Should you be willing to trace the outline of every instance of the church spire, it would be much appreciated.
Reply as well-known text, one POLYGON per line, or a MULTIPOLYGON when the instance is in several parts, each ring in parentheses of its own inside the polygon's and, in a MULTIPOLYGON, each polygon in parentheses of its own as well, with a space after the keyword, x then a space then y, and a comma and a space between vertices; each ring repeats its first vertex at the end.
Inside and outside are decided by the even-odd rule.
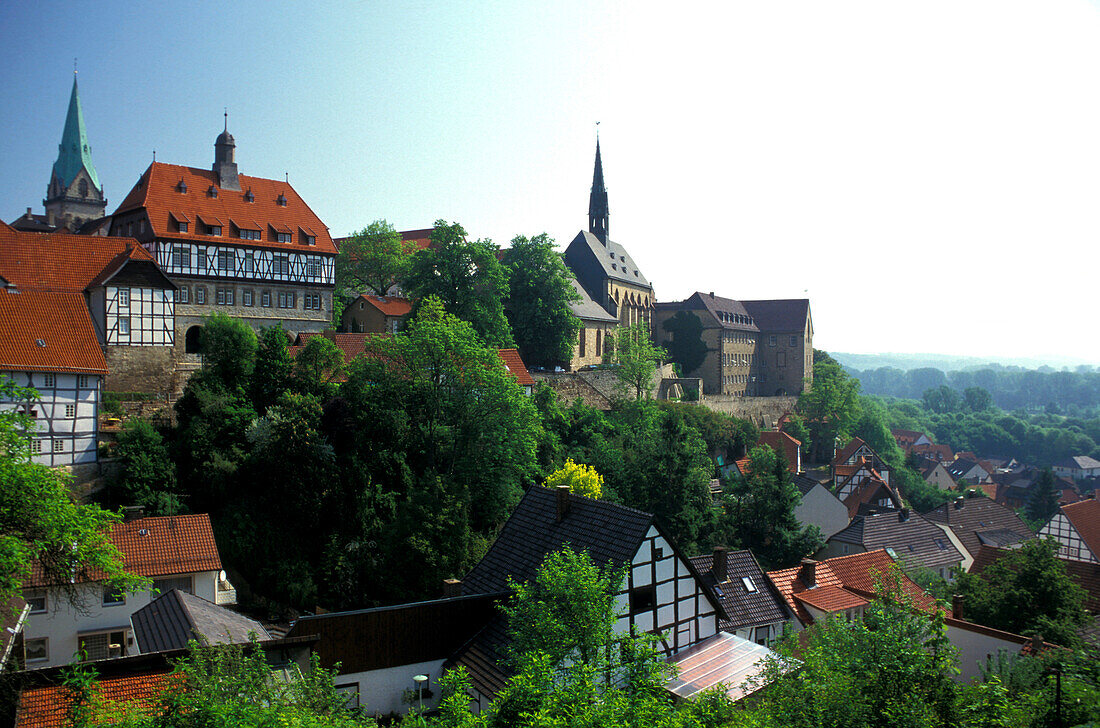
POLYGON ((597 131, 597 140, 593 180, 590 196, 589 217, 589 231, 606 244, 609 230, 609 214, 607 193, 604 181, 599 140, 597 131))
POLYGON ((62 188, 67 188, 74 181, 81 169, 85 170, 91 183, 98 190, 102 189, 92 160, 84 121, 75 70, 69 105, 58 157, 53 167, 53 176, 59 180, 62 188))

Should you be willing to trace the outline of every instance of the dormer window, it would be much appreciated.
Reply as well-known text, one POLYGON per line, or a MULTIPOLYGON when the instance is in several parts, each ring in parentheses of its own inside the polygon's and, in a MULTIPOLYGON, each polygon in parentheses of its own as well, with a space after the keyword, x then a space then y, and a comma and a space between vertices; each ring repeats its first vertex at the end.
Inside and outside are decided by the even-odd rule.
POLYGON ((188 233, 188 223, 180 220, 177 224, 178 228, 178 232, 183 233, 188 233))
POLYGON ((255 196, 250 188, 245 194, 244 198, 246 202, 253 203, 255 199, 255 196))
POLYGON ((261 231, 252 229, 240 229, 239 234, 239 238, 247 240, 261 240, 261 231))
POLYGON ((181 178, 178 183, 176 187, 177 191, 181 194, 186 194, 188 189, 186 182, 181 178))
POLYGON ((307 245, 314 245, 316 244, 316 240, 315 236, 310 235, 306 235, 305 237, 305 241, 307 245))
POLYGON ((208 189, 207 193, 210 198, 218 198, 218 190, 216 186, 212 185, 208 189))
POLYGON ((284 194, 280 193, 276 201, 278 206, 287 207, 287 199, 284 194))
POLYGON ((277 232, 276 235, 276 241, 280 243, 291 243, 291 233, 277 232))
POLYGON ((221 236, 222 232, 221 226, 213 225, 208 225, 207 228, 207 235, 214 236, 221 236))

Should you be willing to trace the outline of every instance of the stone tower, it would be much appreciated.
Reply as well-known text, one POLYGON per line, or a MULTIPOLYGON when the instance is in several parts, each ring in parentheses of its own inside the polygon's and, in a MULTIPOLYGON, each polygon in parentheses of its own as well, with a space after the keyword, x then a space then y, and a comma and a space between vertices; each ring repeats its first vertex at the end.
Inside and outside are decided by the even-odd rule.
POLYGON ((212 168, 218 177, 218 186, 223 189, 228 190, 240 191, 240 187, 237 166, 235 162, 235 138, 227 131, 227 113, 225 119, 225 128, 215 141, 215 161, 212 168))
POLYGON ((608 199, 604 181, 599 141, 597 136, 597 141, 593 181, 590 195, 589 218, 589 231, 603 242, 607 242, 609 227, 609 218, 608 199))
POLYGON ((69 105, 58 157, 53 166, 44 206, 48 223, 75 231, 87 221, 103 218, 107 203, 91 157, 75 73, 69 105))

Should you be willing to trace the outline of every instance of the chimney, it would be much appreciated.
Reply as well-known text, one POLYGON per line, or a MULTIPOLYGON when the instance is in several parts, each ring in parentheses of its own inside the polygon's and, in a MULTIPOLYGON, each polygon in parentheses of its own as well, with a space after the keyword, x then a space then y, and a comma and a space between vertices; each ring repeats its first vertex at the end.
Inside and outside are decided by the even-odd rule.
POLYGON ((31 206, 26 208, 26 214, 25 216, 28 220, 32 219, 32 210, 31 206))
POLYGON ((965 596, 961 594, 954 594, 952 598, 952 618, 959 620, 964 620, 964 606, 965 596))
MULTIPOLYGON (((709 295, 712 300, 715 296, 714 292, 712 290, 709 294, 709 295)), ((29 212, 29 207, 28 210, 29 212)))
POLYGON ((905 522, 909 520, 909 507, 904 507, 899 510, 898 517, 899 522, 905 522))
POLYGON ((1042 650, 1043 644, 1043 638, 1041 634, 1036 634, 1031 637, 1031 645, 1033 650, 1037 654, 1042 650))
POLYGON ((977 490, 975 489, 968 489, 966 492, 966 497, 969 498, 973 498, 977 497, 977 490))
POLYGON ((556 486, 555 492, 556 496, 556 521, 560 522, 564 520, 569 511, 570 503, 570 488, 566 485, 556 486))
POLYGON ((721 583, 727 581, 728 577, 727 570, 727 551, 726 547, 719 546, 714 548, 713 553, 712 572, 717 582, 721 583))
POLYGON ((812 559, 804 558, 801 563, 799 574, 800 578, 806 586, 811 588, 816 586, 816 567, 818 562, 812 559))
POLYGON ((457 579, 449 578, 443 581, 443 597, 448 598, 459 597, 462 593, 462 581, 457 579))
POLYGON ((959 496, 954 499, 953 507, 957 510, 964 508, 964 498, 961 496, 959 496))

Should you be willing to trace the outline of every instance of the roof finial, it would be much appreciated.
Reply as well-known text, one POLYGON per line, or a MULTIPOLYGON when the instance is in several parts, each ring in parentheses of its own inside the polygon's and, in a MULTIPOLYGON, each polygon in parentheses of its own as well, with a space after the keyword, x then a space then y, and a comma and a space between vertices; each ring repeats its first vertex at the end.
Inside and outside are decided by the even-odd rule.
POLYGON ((74 57, 74 76, 78 75, 77 74, 77 59, 78 58, 74 57))
POLYGON ((599 127, 598 129, 600 122, 598 121, 595 122, 596 128, 596 133, 597 139, 598 141, 599 127))
POLYGON ((285 171, 285 181, 288 185, 289 181, 289 175, 288 171, 285 171))
POLYGON ((152 151, 152 160, 155 164, 156 160, 156 154, 155 147, 152 151))
POLYGON ((223 107, 224 111, 224 131, 228 132, 227 131, 227 117, 228 119, 227 107, 223 107))

